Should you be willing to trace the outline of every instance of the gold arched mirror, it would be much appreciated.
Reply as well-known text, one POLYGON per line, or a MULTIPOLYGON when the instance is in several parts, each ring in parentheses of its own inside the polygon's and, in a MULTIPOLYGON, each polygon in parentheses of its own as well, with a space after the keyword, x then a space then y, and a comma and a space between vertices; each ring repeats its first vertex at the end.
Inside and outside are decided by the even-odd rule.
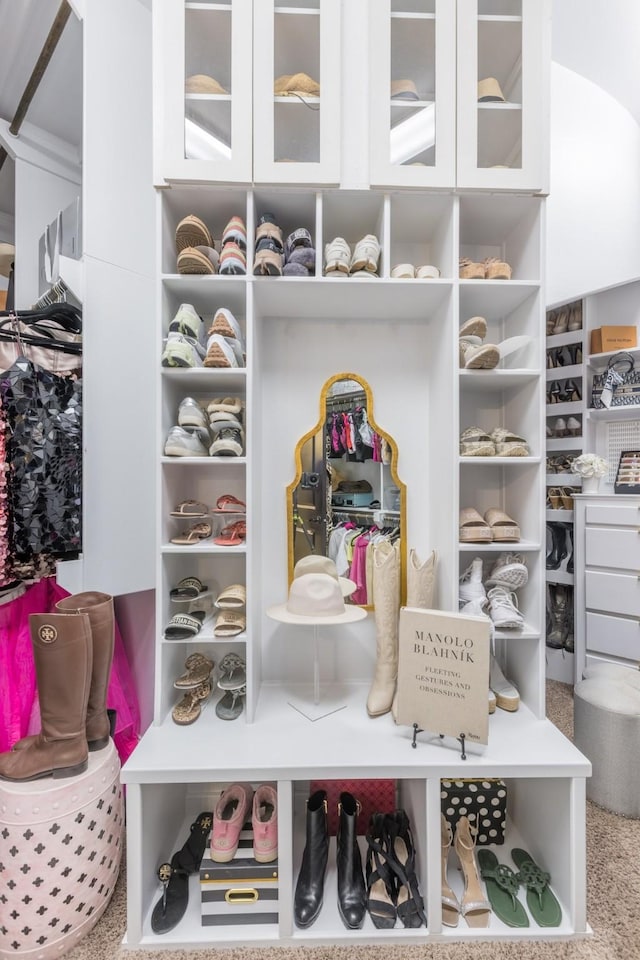
POLYGON ((398 448, 392 437, 375 423, 372 391, 367 381, 353 372, 334 375, 324 385, 321 392, 319 421, 297 443, 295 451, 296 476, 287 489, 288 557, 289 583, 293 578, 294 566, 301 558, 310 554, 329 556, 336 561, 339 574, 355 580, 359 587, 349 601, 372 609, 376 601, 371 595, 371 578, 366 577, 366 550, 384 538, 400 544, 401 596, 404 603, 406 592, 406 488, 397 473, 398 448))

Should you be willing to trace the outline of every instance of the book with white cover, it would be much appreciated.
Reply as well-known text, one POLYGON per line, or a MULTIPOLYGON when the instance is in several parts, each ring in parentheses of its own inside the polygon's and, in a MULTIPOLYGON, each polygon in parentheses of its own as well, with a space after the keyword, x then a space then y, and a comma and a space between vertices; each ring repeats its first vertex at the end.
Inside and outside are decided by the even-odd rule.
POLYGON ((488 743, 488 698, 490 659, 490 623, 488 619, 440 611, 403 607, 400 612, 399 629, 399 654, 397 692, 397 723, 409 725, 418 724, 421 730, 456 737, 464 736, 468 743, 488 743))

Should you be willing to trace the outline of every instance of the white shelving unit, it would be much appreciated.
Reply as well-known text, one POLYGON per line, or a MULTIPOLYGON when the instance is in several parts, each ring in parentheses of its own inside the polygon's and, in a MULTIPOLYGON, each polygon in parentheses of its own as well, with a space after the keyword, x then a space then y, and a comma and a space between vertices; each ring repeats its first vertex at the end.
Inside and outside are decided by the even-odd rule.
MULTIPOLYGON (((246 371, 158 371, 157 643, 154 723, 126 765, 128 837, 128 946, 154 949, 336 943, 409 943, 577 937, 587 933, 585 882, 585 783, 590 764, 544 716, 544 390, 544 206, 537 181, 523 194, 508 193, 511 181, 496 169, 494 185, 507 193, 439 192, 390 171, 388 189, 365 189, 317 187, 342 181, 325 154, 314 169, 296 161, 274 170, 271 140, 255 139, 254 186, 244 189, 197 173, 188 179, 159 170, 168 188, 158 192, 158 342, 182 302, 191 302, 204 317, 225 306, 239 319, 247 344, 246 371), (522 695, 519 712, 491 716, 488 747, 473 746, 463 762, 455 746, 424 734, 413 751, 409 729, 396 727, 390 715, 371 721, 364 708, 374 666, 375 630, 373 614, 357 624, 321 631, 321 692, 341 693, 346 708, 313 724, 290 706, 291 697, 304 694, 313 670, 312 633, 269 621, 264 610, 285 599, 288 587, 286 486, 293 480, 295 443, 317 422, 322 385, 341 371, 355 373, 370 384, 374 402, 368 416, 398 444, 398 474, 407 486, 405 542, 422 556, 438 550, 438 606, 456 611, 459 576, 476 553, 489 565, 507 545, 460 544, 458 518, 461 506, 501 507, 520 523, 530 579, 518 598, 526 623, 521 631, 498 631, 495 653, 522 695), (323 911, 314 926, 300 931, 293 923, 293 893, 303 840, 306 798, 310 779, 395 777, 399 802, 411 816, 429 928, 377 931, 367 919, 361 931, 346 931, 337 912, 334 857, 330 857, 323 911), (158 938, 150 929, 150 914, 160 894, 154 871, 182 842, 194 813, 212 807, 226 783, 239 780, 278 785, 279 923, 266 927, 232 923, 214 934, 200 923, 196 880, 192 881, 189 911, 175 930, 158 938), (440 777, 504 777, 509 789, 508 843, 524 845, 550 873, 564 912, 560 928, 508 930, 494 918, 488 930, 443 927, 440 898, 440 777), (164 439, 184 395, 198 397, 241 395, 246 403, 246 457, 225 463, 163 457, 164 439), (180 728, 172 721, 173 683, 193 649, 208 651, 217 662, 231 648, 247 657, 247 693, 245 714, 232 723, 219 720, 210 701, 196 724, 180 728), (215 640, 207 625, 195 642, 162 641, 172 585, 193 573, 214 590, 234 581, 247 582, 247 632, 230 640, 215 640), (183 277, 175 273, 174 227, 190 212, 204 219, 217 241, 232 214, 244 217, 249 241, 247 277, 183 277), (242 548, 176 547, 168 543, 173 526, 167 515, 177 501, 191 497, 212 504, 224 492, 234 493, 247 504, 247 539, 242 548), (252 276, 254 224, 269 210, 286 233, 302 225, 310 229, 318 256, 315 276, 305 279, 252 276), (458 331, 465 319, 480 314, 487 318, 489 343, 524 335, 530 342, 513 367, 503 365, 492 371, 458 370, 458 331), (360 280, 324 278, 320 255, 327 241, 342 235, 352 247, 368 232, 381 239, 380 277, 360 280), (462 458, 458 435, 471 425, 509 428, 527 439, 531 454, 523 458, 462 458), (458 259, 506 259, 514 269, 511 281, 459 280, 458 259), (395 280, 390 274, 395 262, 438 265, 440 280, 395 280)), ((294 19, 317 22, 313 37, 326 37, 327 18, 345 10, 332 0, 283 0, 278 5, 254 4, 254 38, 268 39, 253 63, 254 107, 273 120, 272 76, 297 69, 278 39, 297 36, 294 19)), ((412 20, 438 35, 441 0, 392 0, 383 11, 361 4, 370 32, 410 38, 412 20)), ((479 16, 514 17, 515 0, 503 0, 495 12, 482 0, 472 14, 475 32, 479 16)), ((320 63, 321 110, 353 92, 333 90, 320 63)), ((534 7, 523 1, 523 48, 534 7)), ((536 46, 546 23, 546 2, 531 41, 536 46)), ((338 33, 326 63, 336 66, 337 44, 351 41, 338 33)), ((450 157, 447 183, 453 188, 457 175, 450 157)), ((384 103, 389 101, 389 73, 384 72, 384 103)), ((368 142, 351 145, 368 159, 368 142)), ((436 51, 436 72, 443 68, 443 50, 436 51)), ((469 11, 458 3, 458 23, 469 11)))
POLYGON ((583 360, 586 355, 586 326, 583 300, 577 300, 556 307, 546 313, 547 322, 556 326, 576 325, 579 317, 581 326, 574 330, 566 329, 558 333, 548 332, 546 339, 547 357, 546 386, 547 394, 545 411, 547 428, 556 434, 556 425, 562 420, 567 424, 569 417, 580 424, 580 435, 546 436, 547 464, 565 464, 560 472, 548 473, 546 480, 547 504, 546 512, 547 530, 547 554, 553 550, 553 529, 563 538, 567 552, 557 569, 548 569, 546 573, 547 589, 547 610, 552 609, 557 585, 568 594, 567 632, 568 642, 565 646, 546 646, 547 677, 567 683, 573 683, 575 671, 575 657, 571 641, 572 637, 575 646, 576 612, 573 567, 575 563, 574 511, 565 507, 555 508, 549 505, 549 491, 573 491, 580 494, 582 480, 580 476, 571 472, 568 463, 586 449, 587 415, 587 385, 583 360), (574 395, 569 385, 578 387, 579 398, 551 402, 554 398, 574 395), (572 359, 581 360, 573 364, 572 359))

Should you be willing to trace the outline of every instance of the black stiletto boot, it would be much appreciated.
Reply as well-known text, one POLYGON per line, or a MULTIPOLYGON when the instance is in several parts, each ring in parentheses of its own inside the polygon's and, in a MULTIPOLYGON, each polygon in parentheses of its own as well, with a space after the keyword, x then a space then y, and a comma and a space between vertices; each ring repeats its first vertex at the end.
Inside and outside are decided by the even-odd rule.
POLYGON ((569 558, 567 562, 566 569, 568 573, 573 574, 574 572, 574 559, 573 536, 573 527, 570 523, 565 526, 566 536, 566 543, 568 544, 570 549, 569 558))
POLYGON ((306 828, 306 842, 294 897, 294 918, 297 926, 303 928, 310 926, 316 919, 322 907, 324 890, 324 883, 328 854, 329 839, 327 817, 327 796, 325 790, 318 790, 307 801, 306 828))
POLYGON ((363 926, 366 909, 366 893, 361 856, 358 844, 356 825, 359 805, 353 795, 345 792, 340 794, 337 843, 338 907, 342 920, 348 929, 357 929, 363 926))
POLYGON ((564 646, 567 633, 568 588, 560 584, 550 585, 549 593, 550 597, 550 608, 551 628, 547 630, 546 645, 555 649, 560 649, 564 646))
POLYGON ((398 916, 406 928, 415 928, 428 925, 415 868, 415 848, 408 816, 402 808, 385 817, 385 825, 389 838, 390 864, 396 876, 396 907, 398 916))
POLYGON ((562 560, 566 558, 567 554, 566 543, 566 532, 562 524, 550 523, 547 525, 550 530, 552 538, 552 547, 551 551, 546 558, 546 569, 551 570, 556 570, 560 567, 562 560))

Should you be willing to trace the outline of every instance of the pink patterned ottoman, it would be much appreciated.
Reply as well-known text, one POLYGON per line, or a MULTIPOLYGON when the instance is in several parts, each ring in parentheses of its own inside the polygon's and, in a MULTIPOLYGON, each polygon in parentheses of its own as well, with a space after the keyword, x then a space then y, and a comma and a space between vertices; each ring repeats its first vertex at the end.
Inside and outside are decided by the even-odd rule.
POLYGON ((120 865, 124 821, 119 757, 110 740, 105 749, 89 754, 88 771, 78 776, 62 780, 45 779, 28 783, 0 782, 0 958, 26 957, 42 960, 63 956, 89 932, 103 913, 112 895, 120 865))

